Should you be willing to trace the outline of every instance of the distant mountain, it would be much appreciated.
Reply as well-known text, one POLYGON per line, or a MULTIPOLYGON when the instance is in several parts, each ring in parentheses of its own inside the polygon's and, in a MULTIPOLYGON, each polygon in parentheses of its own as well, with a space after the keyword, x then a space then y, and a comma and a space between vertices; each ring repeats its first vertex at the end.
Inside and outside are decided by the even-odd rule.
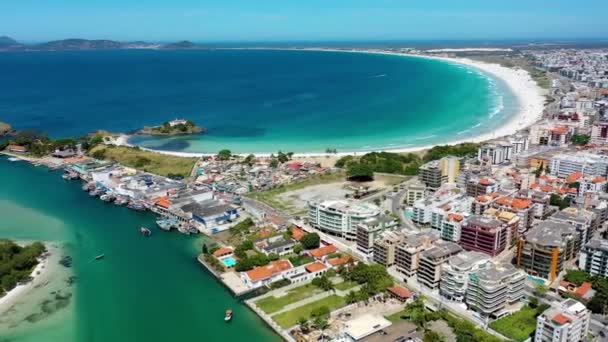
POLYGON ((187 49, 200 48, 197 45, 189 41, 180 41, 180 42, 162 45, 161 47, 165 49, 187 49))
POLYGON ((202 48, 200 46, 188 41, 181 41, 176 43, 164 44, 147 43, 142 41, 128 42, 119 42, 111 40, 96 40, 80 39, 76 38, 72 39, 66 39, 31 45, 23 45, 8 37, 0 37, 0 51, 5 50, 43 51, 89 50, 101 50, 124 49, 187 49, 202 48))
POLYGON ((0 49, 16 48, 19 47, 24 46, 15 40, 7 36, 0 36, 0 49))

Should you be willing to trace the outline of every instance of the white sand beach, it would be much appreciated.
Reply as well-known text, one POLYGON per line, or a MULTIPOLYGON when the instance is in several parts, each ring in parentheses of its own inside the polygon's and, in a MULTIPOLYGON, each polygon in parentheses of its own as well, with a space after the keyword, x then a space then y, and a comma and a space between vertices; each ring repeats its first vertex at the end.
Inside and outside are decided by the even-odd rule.
MULTIPOLYGON (((456 144, 466 142, 480 142, 495 139, 513 134, 528 127, 540 119, 544 110, 545 96, 546 91, 539 87, 526 70, 509 68, 497 64, 493 64, 462 58, 452 58, 432 56, 404 54, 379 50, 345 50, 313 48, 297 50, 342 52, 347 53, 359 53, 382 54, 422 58, 437 59, 452 63, 462 64, 479 70, 505 82, 519 103, 519 110, 509 118, 505 124, 491 132, 486 132, 472 138, 457 140, 450 140, 447 144, 456 144)), ((346 151, 340 151, 336 154, 314 153, 295 153, 294 157, 302 158, 317 157, 333 158, 348 155, 355 155, 373 151, 358 152, 346 151)), ((156 150, 140 147, 145 150, 171 155, 185 157, 198 157, 215 155, 211 153, 199 153, 156 150)), ((429 149, 435 145, 428 145, 405 148, 386 149, 382 151, 395 152, 414 152, 429 149)), ((112 143, 118 145, 131 146, 128 142, 129 136, 122 135, 114 139, 112 143)), ((253 153, 258 157, 269 157, 270 153, 253 153)))

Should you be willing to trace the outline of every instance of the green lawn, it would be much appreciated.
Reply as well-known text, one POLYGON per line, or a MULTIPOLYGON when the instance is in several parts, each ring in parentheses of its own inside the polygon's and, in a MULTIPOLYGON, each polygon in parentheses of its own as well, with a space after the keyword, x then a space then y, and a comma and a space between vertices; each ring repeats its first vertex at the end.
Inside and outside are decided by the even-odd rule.
POLYGON ((314 260, 312 257, 305 255, 295 255, 297 256, 293 256, 289 257, 289 260, 295 268, 296 267, 315 261, 314 260))
POLYGON ((272 296, 261 299, 254 303, 259 307, 265 312, 269 314, 280 310, 287 305, 294 303, 318 293, 322 292, 322 290, 315 286, 311 284, 306 285, 289 290, 287 294, 283 296, 278 297, 272 296))
POLYGON ((358 285, 358 283, 351 281, 344 281, 342 282, 334 285, 337 290, 344 291, 348 290, 358 285))
POLYGON ((534 331, 536 327, 536 318, 537 310, 529 307, 530 306, 525 306, 519 311, 495 321, 490 324, 491 328, 516 341, 525 341, 534 331))
POLYGON ((286 328, 293 326, 297 323, 298 319, 302 317, 309 318, 312 311, 316 309, 321 307, 326 306, 332 311, 346 305, 346 302, 344 298, 336 295, 332 295, 317 301, 307 304, 286 312, 276 315, 272 317, 274 321, 278 323, 281 327, 286 328))
POLYGON ((397 322, 401 320, 401 316, 406 314, 408 310, 404 309, 402 310, 389 316, 385 316, 386 319, 393 323, 397 322))

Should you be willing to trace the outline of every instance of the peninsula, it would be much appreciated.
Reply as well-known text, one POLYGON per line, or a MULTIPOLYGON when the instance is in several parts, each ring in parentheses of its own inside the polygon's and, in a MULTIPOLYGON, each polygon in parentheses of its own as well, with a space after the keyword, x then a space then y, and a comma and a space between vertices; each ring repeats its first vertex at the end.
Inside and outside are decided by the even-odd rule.
POLYGON ((103 39, 94 40, 77 38, 64 39, 32 44, 28 44, 22 43, 12 38, 5 36, 0 36, 0 51, 60 51, 83 50, 106 50, 129 49, 168 49, 172 50, 181 49, 195 49, 203 47, 189 41, 182 41, 171 43, 153 43, 141 41, 125 42, 103 39))
POLYGON ((2 122, 0 122, 0 137, 7 135, 9 135, 15 133, 15 131, 10 124, 2 122))

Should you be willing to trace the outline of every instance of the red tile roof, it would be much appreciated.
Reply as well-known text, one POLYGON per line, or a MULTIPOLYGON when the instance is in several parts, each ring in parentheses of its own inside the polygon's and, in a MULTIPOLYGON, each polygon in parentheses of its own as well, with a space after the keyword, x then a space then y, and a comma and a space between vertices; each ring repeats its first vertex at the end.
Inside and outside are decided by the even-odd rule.
POLYGON ((347 263, 352 260, 350 256, 342 256, 344 257, 339 257, 328 259, 329 264, 335 267, 335 266, 339 266, 347 263))
POLYGON ((583 176, 582 172, 578 172, 578 171, 571 174, 566 178, 566 182, 571 183, 575 182, 583 176))
POLYGON ((479 184, 481 185, 488 186, 493 184, 495 183, 491 180, 487 178, 483 178, 479 180, 479 184))
POLYGON ((448 214, 448 220, 452 220, 457 222, 461 222, 464 218, 462 215, 454 214, 448 214))
POLYGON ((307 271, 310 273, 314 273, 322 270, 327 268, 325 265, 319 262, 314 262, 316 263, 312 263, 305 266, 306 271, 307 271))
POLYGON ((18 152, 27 152, 27 147, 18 145, 8 145, 7 148, 9 151, 18 152))
POLYGON ((167 199, 169 198, 165 196, 166 197, 161 197, 156 200, 155 203, 157 205, 161 207, 168 208, 171 206, 171 202, 167 199))
POLYGON ((579 297, 584 297, 587 293, 592 288, 592 284, 589 282, 585 282, 582 284, 572 293, 576 296, 579 297))
POLYGON ((216 257, 218 257, 232 253, 233 251, 232 247, 222 247, 215 251, 213 254, 216 257))
POLYGON ((246 272, 247 275, 251 281, 257 281, 266 279, 272 277, 274 274, 279 273, 292 268, 292 266, 290 262, 286 260, 278 260, 272 262, 265 266, 257 267, 251 270, 246 272))
POLYGON ((301 241, 299 240, 307 234, 307 233, 299 227, 294 225, 291 229, 293 239, 297 240, 295 241, 301 241))
POLYGON ((601 183, 607 180, 605 179, 607 178, 600 176, 597 177, 592 180, 593 183, 601 183))
POLYGON ((328 245, 310 251, 311 255, 317 258, 321 258, 324 256, 328 255, 337 251, 337 248, 333 245, 328 245))
POLYGON ((570 318, 560 313, 557 313, 551 320, 561 325, 571 322, 570 318))
POLYGON ((403 287, 397 286, 393 286, 395 287, 388 288, 388 291, 392 293, 401 298, 402 298, 406 299, 411 297, 411 292, 407 289, 403 287))

